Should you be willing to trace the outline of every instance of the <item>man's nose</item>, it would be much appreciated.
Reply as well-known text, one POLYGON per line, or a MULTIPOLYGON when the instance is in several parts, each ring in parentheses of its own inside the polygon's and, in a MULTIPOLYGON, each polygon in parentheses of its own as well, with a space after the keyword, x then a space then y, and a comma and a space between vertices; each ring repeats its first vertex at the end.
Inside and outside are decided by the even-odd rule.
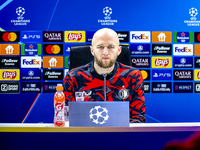
POLYGON ((108 55, 108 50, 106 46, 103 50, 103 54, 106 55, 108 55))

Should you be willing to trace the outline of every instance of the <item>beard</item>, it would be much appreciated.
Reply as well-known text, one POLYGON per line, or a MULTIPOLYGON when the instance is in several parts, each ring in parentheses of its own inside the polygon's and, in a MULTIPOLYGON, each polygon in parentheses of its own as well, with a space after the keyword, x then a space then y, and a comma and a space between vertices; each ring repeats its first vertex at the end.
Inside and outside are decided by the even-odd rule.
POLYGON ((99 60, 94 53, 94 63, 95 61, 97 65, 102 68, 108 68, 112 67, 117 59, 117 56, 116 56, 112 59, 108 61, 103 62, 102 59, 99 60))

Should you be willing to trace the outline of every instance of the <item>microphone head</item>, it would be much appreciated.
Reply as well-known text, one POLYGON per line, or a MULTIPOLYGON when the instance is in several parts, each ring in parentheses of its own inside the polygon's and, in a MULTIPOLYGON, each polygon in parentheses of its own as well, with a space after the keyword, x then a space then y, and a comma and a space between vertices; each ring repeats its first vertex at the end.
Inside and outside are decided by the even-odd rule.
POLYGON ((106 77, 108 75, 105 73, 103 73, 103 77, 106 77))

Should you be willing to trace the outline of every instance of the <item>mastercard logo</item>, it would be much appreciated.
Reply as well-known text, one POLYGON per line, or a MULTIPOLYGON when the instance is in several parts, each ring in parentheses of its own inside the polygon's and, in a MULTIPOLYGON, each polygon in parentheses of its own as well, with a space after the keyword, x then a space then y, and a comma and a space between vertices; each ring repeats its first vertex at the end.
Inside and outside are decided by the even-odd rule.
POLYGON ((58 54, 60 51, 61 50, 59 46, 57 45, 48 45, 46 48, 46 52, 49 54, 58 54))
POLYGON ((50 44, 43 44, 43 48, 44 52, 43 50, 43 55, 63 55, 63 44, 54 44, 56 45, 50 44))
POLYGON ((1 41, 6 42, 19 42, 18 37, 19 33, 17 32, 2 32, 1 35, 1 41))

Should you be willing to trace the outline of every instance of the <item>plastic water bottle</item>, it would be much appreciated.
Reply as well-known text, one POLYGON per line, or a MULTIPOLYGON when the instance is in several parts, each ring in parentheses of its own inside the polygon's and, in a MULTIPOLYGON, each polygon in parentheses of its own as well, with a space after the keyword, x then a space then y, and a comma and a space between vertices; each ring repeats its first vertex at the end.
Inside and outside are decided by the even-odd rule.
POLYGON ((54 107, 55 111, 54 118, 54 125, 57 127, 64 127, 65 125, 64 110, 65 100, 65 96, 63 92, 63 88, 62 84, 57 84, 55 96, 54 94, 54 107))

